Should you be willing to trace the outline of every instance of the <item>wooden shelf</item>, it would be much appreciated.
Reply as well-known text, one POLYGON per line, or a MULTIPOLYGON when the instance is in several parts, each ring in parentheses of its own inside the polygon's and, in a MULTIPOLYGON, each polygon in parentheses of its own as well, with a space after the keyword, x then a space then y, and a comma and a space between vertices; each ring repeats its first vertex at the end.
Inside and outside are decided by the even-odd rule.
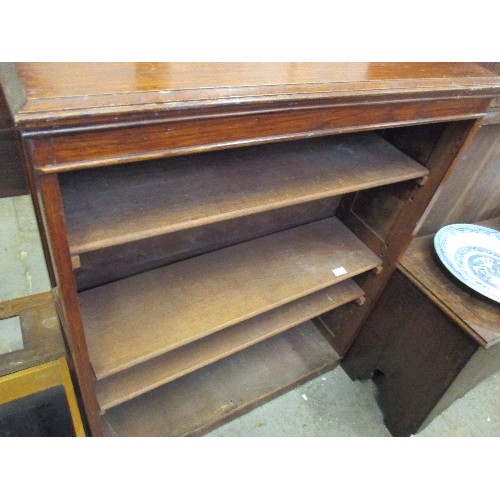
POLYGON ((340 359, 328 342, 310 321, 242 351, 112 409, 103 416, 108 435, 125 436, 177 436, 202 434, 219 424, 300 384, 336 366, 340 359))
POLYGON ((304 140, 173 158, 148 163, 77 172, 61 176, 61 184, 71 252, 74 255, 198 226, 378 186, 421 177, 429 171, 374 133, 361 133, 351 135, 304 140))
POLYGON ((191 342, 332 285, 380 265, 380 259, 372 252, 336 218, 330 218, 280 232, 128 278, 80 293, 79 297, 91 362, 97 379, 101 379, 191 342), (333 271, 343 267, 346 273, 338 276, 333 271))
POLYGON ((298 300, 223 330, 215 334, 175 350, 97 382, 97 395, 101 410, 106 410, 171 381, 271 337, 319 315, 363 296, 363 291, 350 279, 307 296, 298 300))
MULTIPOLYGON (((487 349, 500 343, 500 309, 496 303, 472 290, 462 283, 446 269, 438 257, 433 244, 434 234, 415 238, 404 255, 398 269, 438 307, 483 347, 487 349)), ((494 229, 500 230, 500 217, 484 221, 477 222, 477 224, 494 229)))

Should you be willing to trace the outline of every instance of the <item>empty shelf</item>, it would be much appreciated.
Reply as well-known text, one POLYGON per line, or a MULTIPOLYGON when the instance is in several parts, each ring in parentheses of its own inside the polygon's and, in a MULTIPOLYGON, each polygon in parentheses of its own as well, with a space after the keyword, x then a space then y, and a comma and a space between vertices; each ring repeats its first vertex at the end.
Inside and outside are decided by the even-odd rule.
POLYGON ((374 133, 357 134, 304 140, 173 158, 152 162, 70 173, 60 176, 71 252, 77 254, 216 222, 346 193, 425 176, 429 171, 374 133))
POLYGON ((101 410, 106 410, 146 392, 225 357, 271 337, 318 315, 361 297, 364 292, 351 279, 307 296, 228 328, 214 334, 114 375, 97 382, 97 395, 101 410))
POLYGON ((167 266, 86 291, 79 294, 82 313, 91 362, 98 380, 233 325, 332 285, 380 265, 381 260, 336 218, 330 218, 280 232, 167 266))
POLYGON ((113 436, 179 436, 205 433, 222 422, 240 414, 336 366, 340 359, 328 342, 310 321, 292 329, 152 391, 108 411, 103 417, 107 434, 113 436))

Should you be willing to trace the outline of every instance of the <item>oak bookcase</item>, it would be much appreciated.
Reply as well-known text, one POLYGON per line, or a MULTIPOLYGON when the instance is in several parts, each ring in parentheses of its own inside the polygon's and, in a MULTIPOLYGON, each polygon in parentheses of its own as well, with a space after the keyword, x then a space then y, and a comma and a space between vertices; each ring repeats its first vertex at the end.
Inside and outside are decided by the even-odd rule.
POLYGON ((247 63, 187 64, 148 63, 44 64, 3 64, 1 71, 4 107, 10 109, 10 124, 19 134, 51 274, 54 292, 90 432, 94 435, 199 435, 222 422, 338 364, 349 349, 412 238, 412 232, 459 152, 466 148, 492 98, 499 93, 500 79, 476 64, 247 63))

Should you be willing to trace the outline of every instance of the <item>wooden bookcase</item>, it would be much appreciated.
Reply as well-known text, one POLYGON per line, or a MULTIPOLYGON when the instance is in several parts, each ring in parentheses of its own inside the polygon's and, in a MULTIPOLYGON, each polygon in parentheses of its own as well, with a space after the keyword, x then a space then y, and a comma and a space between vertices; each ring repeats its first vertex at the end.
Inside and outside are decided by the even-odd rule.
POLYGON ((375 304, 412 237, 412 231, 459 151, 467 146, 492 98, 500 91, 500 78, 475 64, 127 64, 3 64, 0 75, 10 112, 23 144, 28 176, 36 205, 60 316, 92 435, 196 435, 332 367, 340 362, 375 304))

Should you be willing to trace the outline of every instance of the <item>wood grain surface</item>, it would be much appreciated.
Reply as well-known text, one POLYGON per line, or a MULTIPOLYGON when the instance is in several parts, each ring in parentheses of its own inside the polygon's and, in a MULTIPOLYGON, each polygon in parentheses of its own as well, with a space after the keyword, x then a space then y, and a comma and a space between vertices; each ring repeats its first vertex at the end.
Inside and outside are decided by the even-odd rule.
MULTIPOLYGON (((402 259, 399 267, 402 272, 442 310, 468 333, 483 347, 488 348, 500 341, 500 305, 470 289, 451 274, 440 261, 435 252, 433 242, 433 234, 414 239, 408 250, 402 259)), ((489 221, 483 221, 478 224, 500 230, 500 217, 489 221)))
POLYGON ((319 220, 334 216, 340 197, 333 197, 314 201, 223 221, 186 230, 106 248, 96 251, 82 254, 80 261, 81 267, 75 270, 78 286, 81 291, 193 257, 280 231, 319 220))
POLYGON ((335 101, 307 107, 288 107, 284 110, 259 110, 246 113, 224 111, 220 114, 185 117, 181 120, 148 122, 144 119, 125 124, 119 128, 115 125, 89 128, 65 129, 48 132, 38 136, 26 136, 26 143, 33 164, 43 173, 56 173, 160 158, 268 143, 368 130, 431 122, 463 120, 482 117, 490 104, 490 98, 471 98, 464 99, 430 99, 423 102, 400 100, 394 102, 345 104, 335 101))
POLYGON ((19 315, 31 308, 41 305, 49 306, 52 301, 52 293, 50 291, 21 297, 5 301, 0 301, 0 319, 4 319, 19 315))
POLYGON ((449 123, 439 135, 439 139, 428 158, 426 165, 430 172, 427 182, 421 186, 414 186, 413 191, 409 193, 405 203, 398 207, 399 211, 382 243, 378 236, 368 223, 358 217, 351 209, 351 200, 346 200, 345 204, 341 202, 337 214, 344 224, 368 246, 380 256, 383 262, 383 270, 380 274, 368 273, 361 286, 365 292, 366 304, 361 308, 349 305, 323 318, 326 325, 331 324, 335 331, 335 350, 343 356, 350 347, 354 339, 358 340, 357 334, 396 268, 398 262, 410 244, 413 232, 426 207, 449 168, 453 168, 453 163, 467 148, 479 126, 477 122, 466 121, 449 123))
POLYGON ((118 436, 176 436, 201 434, 229 419, 234 417, 336 366, 340 358, 310 321, 273 338, 249 348, 108 411, 103 418, 108 424, 107 434, 118 436))
POLYGON ((83 326, 75 279, 73 272, 65 225, 62 200, 57 177, 52 175, 39 176, 33 175, 30 179, 31 186, 35 191, 38 201, 35 205, 36 209, 41 211, 40 220, 48 246, 49 253, 46 257, 50 260, 54 274, 51 278, 55 279, 58 312, 60 311, 61 322, 64 326, 65 336, 71 357, 72 368, 76 374, 88 424, 93 435, 98 437, 102 434, 99 416, 99 407, 95 393, 95 379, 90 362, 83 326))
POLYGON ((477 343, 444 314, 408 280, 397 270, 393 275, 381 298, 363 327, 359 337, 363 342, 356 341, 341 364, 351 378, 369 379, 373 376, 379 390, 377 401, 384 414, 384 424, 394 436, 408 436, 417 431, 460 371, 478 347, 477 343))
MULTIPOLYGON (((345 63, 213 64, 129 63, 5 63, 0 65, 0 81, 10 116, 6 122, 15 124, 20 135, 32 194, 41 201, 35 204, 53 270, 52 282, 57 288, 67 339, 92 434, 101 434, 101 421, 95 391, 94 372, 108 375, 303 297, 383 263, 383 271, 376 276, 371 274, 362 282, 367 299, 364 307, 344 305, 348 311, 339 333, 344 350, 349 347, 395 268, 398 259, 410 242, 412 230, 459 151, 464 151, 478 128, 478 119, 484 117, 493 98, 500 94, 500 78, 477 64, 467 63, 345 63), (420 141, 419 150, 428 154, 429 182, 413 191, 386 235, 379 259, 350 235, 338 237, 338 230, 310 230, 310 224, 204 255, 80 293, 86 332, 83 326, 60 191, 59 174, 67 172, 219 150, 324 136, 440 122, 445 124, 437 142, 420 141), (345 266, 348 274, 332 280, 332 267, 345 266), (94 368, 88 356, 91 349, 94 368)), ((353 227, 369 247, 372 233, 353 227)), ((85 254, 79 261, 85 269, 85 254)), ((124 272, 140 272, 137 267, 124 272)))
POLYGON ((351 280, 346 280, 338 284, 307 296, 223 330, 215 334, 175 350, 97 382, 97 396, 102 411, 110 408, 230 355, 282 332, 331 309, 339 307, 348 302, 362 297, 363 291, 351 280))
POLYGON ((291 142, 170 159, 156 162, 79 172, 60 177, 71 252, 77 254, 220 221, 386 184, 424 176, 429 171, 374 134, 356 134, 352 135, 291 142))
POLYGON ((380 259, 373 253, 335 218, 331 218, 287 230, 204 255, 83 292, 79 294, 88 349, 95 375, 99 379, 191 342, 373 268, 380 264, 380 259), (346 273, 337 276, 332 272, 343 267, 346 273))
POLYGON ((430 204, 418 229, 418 235, 433 234, 445 225, 456 223, 472 223, 500 216, 500 125, 481 126, 470 146, 457 160, 454 170, 444 180, 430 204))
POLYGON ((355 96, 422 95, 439 93, 481 95, 498 88, 499 77, 475 63, 288 63, 16 63, 3 63, 0 75, 2 82, 9 82, 9 93, 6 97, 17 123, 26 126, 49 126, 55 120, 83 124, 98 121, 100 116, 114 114, 114 119, 140 112, 144 115, 170 110, 185 110, 193 106, 200 108, 223 104, 258 104, 262 107, 268 102, 308 100, 315 97, 347 98, 355 96))

